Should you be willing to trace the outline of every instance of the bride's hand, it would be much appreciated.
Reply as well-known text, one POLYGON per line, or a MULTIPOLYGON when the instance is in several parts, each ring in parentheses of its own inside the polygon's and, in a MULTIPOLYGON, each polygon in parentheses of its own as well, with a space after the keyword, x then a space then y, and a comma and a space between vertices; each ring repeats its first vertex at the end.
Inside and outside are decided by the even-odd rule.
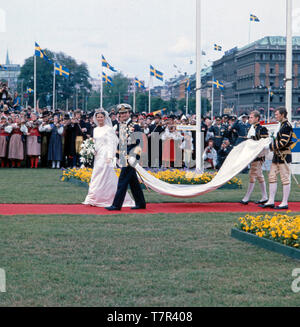
POLYGON ((107 158, 106 161, 107 164, 111 164, 113 160, 112 158, 107 158))

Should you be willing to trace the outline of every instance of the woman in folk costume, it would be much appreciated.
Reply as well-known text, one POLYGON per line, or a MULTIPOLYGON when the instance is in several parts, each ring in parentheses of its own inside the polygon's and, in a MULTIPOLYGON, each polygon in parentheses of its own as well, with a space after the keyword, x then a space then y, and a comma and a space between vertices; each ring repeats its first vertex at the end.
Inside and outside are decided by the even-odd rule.
POLYGON ((26 125, 28 129, 27 142, 26 141, 27 155, 29 156, 30 160, 30 168, 38 168, 39 157, 41 154, 41 135, 39 131, 39 127, 40 123, 35 113, 33 113, 32 112, 30 121, 28 121, 26 125))
POLYGON ((11 135, 9 144, 8 159, 11 160, 12 166, 12 168, 18 167, 18 169, 21 165, 21 163, 24 159, 24 145, 22 137, 28 134, 28 130, 25 124, 25 121, 21 120, 20 116, 18 114, 15 118, 15 122, 7 127, 6 130, 11 135))
POLYGON ((10 134, 6 132, 6 127, 8 126, 7 122, 7 118, 4 116, 2 116, 0 122, 0 154, 1 164, 1 168, 3 168, 9 163, 5 162, 7 161, 7 151, 8 139, 10 134))
POLYGON ((49 124, 46 129, 51 133, 48 151, 48 161, 52 161, 52 167, 54 170, 55 166, 58 170, 59 169, 61 164, 62 159, 62 135, 64 131, 64 126, 60 123, 59 119, 58 115, 54 116, 53 123, 49 124))

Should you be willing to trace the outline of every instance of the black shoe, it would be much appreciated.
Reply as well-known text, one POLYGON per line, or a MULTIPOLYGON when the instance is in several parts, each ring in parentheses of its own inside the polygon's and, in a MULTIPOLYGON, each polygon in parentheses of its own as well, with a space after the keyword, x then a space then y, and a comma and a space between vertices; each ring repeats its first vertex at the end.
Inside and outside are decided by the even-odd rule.
POLYGON ((281 206, 276 206, 275 209, 278 210, 288 210, 288 206, 284 206, 280 207, 281 206))
POLYGON ((240 204, 244 205, 248 205, 249 203, 249 201, 246 202, 242 200, 241 202, 240 200, 240 204))
POLYGON ((275 205, 273 204, 267 204, 269 205, 263 204, 265 205, 259 205, 259 207, 264 208, 269 208, 274 209, 275 207, 275 205))
POLYGON ((267 200, 263 200, 265 201, 256 201, 255 204, 265 204, 269 201, 267 200))
POLYGON ((109 207, 104 208, 109 211, 121 211, 121 208, 115 207, 116 206, 113 206, 109 207))
POLYGON ((145 210, 146 208, 146 206, 134 206, 136 207, 132 207, 131 210, 145 210))

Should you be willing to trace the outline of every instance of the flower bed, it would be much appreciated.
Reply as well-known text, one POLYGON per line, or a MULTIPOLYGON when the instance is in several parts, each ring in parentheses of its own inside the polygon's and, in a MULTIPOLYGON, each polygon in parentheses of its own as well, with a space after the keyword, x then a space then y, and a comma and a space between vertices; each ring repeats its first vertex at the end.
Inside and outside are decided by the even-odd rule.
POLYGON ((267 215, 263 216, 263 215, 255 217, 250 215, 248 215, 239 219, 239 224, 236 225, 236 228, 241 231, 255 235, 260 238, 264 238, 290 247, 296 248, 300 248, 300 216, 289 216, 287 212, 287 214, 277 214, 273 216, 267 215))
MULTIPOLYGON (((179 170, 173 169, 175 170, 148 170, 152 175, 161 180, 171 184, 194 185, 205 184, 210 182, 214 178, 216 174, 207 173, 201 174, 196 174, 191 171, 179 170)), ((61 179, 63 181, 79 180, 81 182, 89 185, 91 178, 93 169, 89 168, 82 168, 78 169, 76 168, 64 170, 61 179)), ((230 189, 242 188, 242 184, 241 180, 235 177, 225 185, 224 184, 223 188, 232 188, 230 189)), ((116 174, 118 177, 120 173, 120 169, 116 169, 116 174)))

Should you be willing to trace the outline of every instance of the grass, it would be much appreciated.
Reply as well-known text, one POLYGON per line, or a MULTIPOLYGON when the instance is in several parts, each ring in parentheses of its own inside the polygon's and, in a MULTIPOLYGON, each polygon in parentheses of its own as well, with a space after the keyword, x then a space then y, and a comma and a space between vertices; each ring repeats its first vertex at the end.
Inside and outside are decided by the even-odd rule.
POLYGON ((231 214, 216 214, 159 215, 143 216, 144 215, 88 217, 80 216, 0 217, 1 240, 0 245, 1 268, 6 269, 7 283, 7 293, 0 293, 0 306, 79 306, 130 307, 155 306, 164 307, 191 306, 196 307, 219 306, 295 306, 299 301, 299 295, 291 292, 292 270, 300 266, 298 262, 275 253, 266 251, 235 240, 230 237, 230 231, 239 216, 231 214))
MULTIPOLYGON (((275 253, 254 247, 231 238, 230 231, 239 218, 238 214, 227 213, 219 214, 179 214, 96 216, 67 215, 63 216, 46 216, 42 212, 40 216, 0 216, 0 267, 6 271, 7 293, 0 293, 0 306, 87 306, 119 307, 124 306, 172 307, 185 306, 201 307, 212 306, 295 306, 299 301, 299 295, 291 292, 292 271, 299 266, 299 262, 275 253)), ((0 169, 0 203, 81 203, 87 192, 86 188, 59 181, 61 172, 56 170, 0 169)), ((248 175, 242 175, 244 190, 222 190, 191 200, 205 202, 223 201, 238 202, 246 191, 248 175)), ((148 202, 177 202, 182 200, 162 196, 144 191, 148 202)), ((299 190, 293 185, 290 201, 299 201, 299 190)), ((253 198, 258 200, 260 191, 257 186, 253 198)), ((278 199, 282 198, 280 189, 278 199)))
MULTIPOLYGON (((84 200, 87 193, 87 189, 79 186, 75 186, 71 183, 60 181, 61 170, 41 169, 36 170, 24 169, 0 169, 0 203, 48 203, 67 204, 80 203, 84 200)), ((243 189, 229 190, 220 190, 195 198, 189 199, 185 199, 184 202, 239 202, 243 197, 246 192, 248 185, 248 175, 242 174, 237 177, 242 179, 243 185, 243 189)), ((172 202, 181 202, 184 200, 166 196, 162 196, 151 191, 144 191, 147 202, 151 203, 172 202)), ((292 189, 290 197, 290 201, 299 201, 300 197, 300 189, 292 180, 292 189)), ((252 200, 259 200, 261 196, 259 185, 257 183, 252 196, 252 200)), ((279 184, 276 200, 281 202, 282 196, 282 190, 281 181, 279 184)))

